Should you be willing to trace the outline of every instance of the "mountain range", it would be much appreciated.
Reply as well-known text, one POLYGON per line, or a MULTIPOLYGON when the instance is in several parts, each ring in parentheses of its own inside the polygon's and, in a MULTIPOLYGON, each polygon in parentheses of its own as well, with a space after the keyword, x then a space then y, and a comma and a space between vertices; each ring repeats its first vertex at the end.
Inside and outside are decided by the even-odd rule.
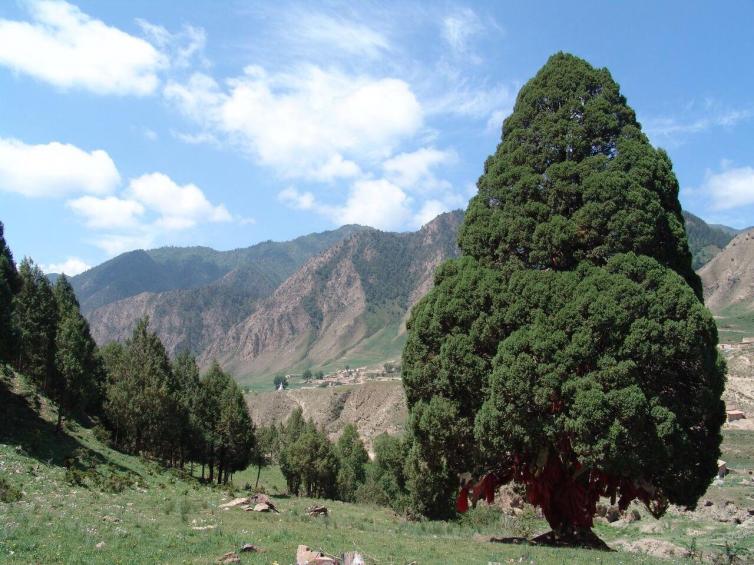
POLYGON ((97 343, 127 339, 138 319, 146 314, 171 355, 187 348, 197 356, 204 367, 215 359, 245 382, 278 372, 297 371, 310 368, 326 370, 393 360, 399 357, 404 340, 405 320, 412 305, 430 288, 435 268, 445 259, 457 255, 456 236, 463 214, 459 211, 440 215, 416 232, 392 233, 359 226, 347 226, 333 231, 308 235, 289 242, 266 242, 239 250, 220 252, 205 248, 166 248, 126 253, 71 279, 97 343))
MULTIPOLYGON (((168 247, 124 253, 71 279, 97 343, 128 339, 137 320, 146 314, 171 355, 185 349, 192 351, 204 367, 215 358, 241 380, 252 383, 277 372, 296 372, 308 368, 327 371, 350 366, 377 364, 398 359, 405 339, 405 322, 411 307, 431 287, 434 270, 443 260, 457 255, 456 237, 464 213, 457 211, 440 215, 416 232, 392 233, 352 224, 332 231, 307 235, 288 242, 266 242, 233 251, 217 251, 204 247, 168 247)), ((734 297, 754 297, 754 282, 747 283, 744 257, 732 260, 745 271, 730 270, 731 248, 751 249, 754 239, 731 228, 706 224, 701 218, 684 213, 695 267, 706 265, 701 271, 710 305, 716 313, 725 310, 734 297)))

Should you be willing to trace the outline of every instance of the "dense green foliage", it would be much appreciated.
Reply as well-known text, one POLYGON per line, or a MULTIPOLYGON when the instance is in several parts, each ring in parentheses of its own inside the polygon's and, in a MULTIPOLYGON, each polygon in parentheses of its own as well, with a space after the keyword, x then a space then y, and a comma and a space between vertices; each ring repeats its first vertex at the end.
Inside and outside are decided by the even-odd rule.
POLYGON ((77 410, 91 414, 99 413, 103 400, 105 381, 104 368, 95 343, 90 333, 89 324, 80 312, 79 305, 71 285, 65 275, 61 275, 55 283, 54 294, 58 310, 55 343, 55 362, 56 378, 59 383, 59 395, 60 414, 66 413, 70 414, 77 410))
POLYGON ((369 460, 368 454, 354 424, 349 423, 344 428, 335 446, 335 450, 340 463, 337 478, 337 489, 341 500, 350 501, 355 501, 358 488, 365 482, 366 475, 365 466, 369 460))
POLYGON ((0 221, 0 363, 11 362, 17 345, 13 314, 13 297, 19 290, 20 282, 12 253, 4 238, 4 226, 0 221))
POLYGON ((45 393, 55 397, 58 391, 55 367, 55 344, 58 312, 51 284, 40 268, 26 257, 19 266, 20 289, 14 298, 14 318, 19 338, 17 357, 14 361, 18 370, 32 378, 45 393))
POLYGON ((184 465, 187 460, 209 466, 209 481, 227 482, 231 473, 246 468, 256 455, 254 429, 242 392, 235 381, 215 362, 201 379, 194 357, 187 353, 180 353, 171 365, 161 341, 148 327, 149 320, 145 317, 137 325, 130 340, 124 345, 113 343, 102 349, 109 380, 106 393, 105 415, 112 429, 115 446, 128 452, 149 454, 168 463, 184 465))
POLYGON ((554 530, 566 534, 590 527, 599 495, 618 495, 622 506, 638 496, 660 514, 669 502, 693 507, 715 473, 723 418, 724 363, 718 358, 716 324, 701 302, 701 282, 693 271, 678 196, 678 185, 666 153, 651 146, 607 69, 596 69, 572 55, 556 54, 520 91, 513 113, 505 120, 503 140, 486 164, 458 237, 463 257, 448 262, 437 271, 434 289, 413 309, 403 360, 403 376, 410 412, 412 443, 406 468, 414 508, 434 517, 451 515, 461 472, 493 472, 498 481, 514 480, 526 485, 529 502, 540 505, 554 530))

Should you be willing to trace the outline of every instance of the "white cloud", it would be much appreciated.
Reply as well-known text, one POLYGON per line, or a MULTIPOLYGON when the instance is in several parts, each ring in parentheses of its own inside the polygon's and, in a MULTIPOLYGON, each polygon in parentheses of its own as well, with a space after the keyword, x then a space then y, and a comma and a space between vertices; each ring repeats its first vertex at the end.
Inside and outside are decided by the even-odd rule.
POLYGON ((288 187, 280 192, 278 195, 278 199, 285 204, 295 209, 304 210, 309 210, 317 208, 321 208, 317 204, 314 194, 310 192, 301 192, 293 187, 288 187))
POLYGON ((154 92, 159 83, 157 72, 168 64, 166 57, 145 40, 128 34, 99 20, 92 18, 67 2, 56 0, 31 0, 27 3, 33 23, 0 19, 0 64, 62 88, 81 88, 100 94, 126 94, 145 95, 154 92))
POLYGON ((716 127, 733 127, 740 123, 754 118, 754 111, 747 109, 724 110, 718 109, 716 104, 704 108, 704 115, 700 117, 685 119, 674 117, 657 117, 646 120, 644 129, 650 138, 667 142, 677 142, 685 136, 700 133, 716 127))
POLYGON ((333 17, 319 13, 298 14, 295 20, 295 25, 293 29, 289 28, 289 33, 297 43, 305 45, 310 49, 318 45, 335 48, 338 52, 371 58, 377 58, 390 49, 389 41, 382 34, 363 24, 339 17, 333 17))
POLYGON ((316 171, 312 175, 313 179, 321 181, 332 181, 338 178, 348 178, 361 176, 362 172, 359 166, 351 160, 344 160, 340 154, 335 154, 316 171))
POLYGON ((139 217, 143 215, 145 211, 144 206, 138 202, 112 196, 104 198, 99 198, 91 196, 86 196, 67 202, 67 206, 84 219, 87 227, 94 229, 108 229, 131 228, 139 225, 139 217))
POLYGON ((701 189, 694 191, 700 192, 710 199, 714 210, 730 210, 746 206, 754 205, 754 167, 741 167, 739 168, 729 168, 717 173, 708 172, 701 189))
POLYGON ((92 244, 101 249, 109 256, 113 256, 136 249, 146 249, 154 247, 155 239, 153 233, 146 233, 128 234, 106 234, 97 236, 97 238, 90 240, 92 244))
POLYGON ((412 222, 411 199, 401 188, 385 179, 356 180, 351 186, 346 202, 341 205, 331 205, 319 203, 312 192, 302 192, 290 187, 280 192, 278 196, 282 202, 295 209, 309 210, 329 218, 335 225, 352 224, 364 225, 384 230, 398 230, 403 229, 412 222))
POLYGON ((453 50, 459 54, 466 54, 469 49, 468 43, 470 38, 475 34, 479 33, 483 28, 477 15, 470 8, 464 8, 448 16, 443 19, 443 37, 453 50))
POLYGON ((180 32, 172 33, 162 26, 154 24, 142 19, 136 19, 137 23, 150 41, 159 48, 161 52, 166 53, 171 66, 175 68, 182 69, 190 67, 196 58, 199 62, 202 66, 209 66, 209 63, 203 55, 206 44, 206 33, 204 29, 185 24, 180 32))
MULTIPOLYGON (((149 247, 165 237, 165 233, 189 229, 203 223, 234 221, 224 204, 213 205, 195 184, 179 185, 164 173, 150 173, 131 180, 121 196, 109 196, 104 198, 87 196, 68 201, 67 206, 83 219, 86 227, 106 233, 100 235, 91 242, 112 255, 131 249, 149 247)), ((252 218, 234 218, 241 226, 255 222, 252 218)))
MULTIPOLYGON (((225 91, 209 76, 195 73, 185 85, 172 82, 165 88, 166 99, 177 104, 186 114, 213 131, 228 135, 262 164, 274 167, 284 176, 317 179, 335 158, 345 161, 378 160, 388 155, 404 138, 414 135, 422 125, 422 110, 408 83, 398 79, 348 75, 342 72, 309 65, 290 73, 269 74, 259 66, 247 67, 243 75, 229 81, 225 91)), ((355 171, 355 166, 349 166, 350 172, 355 171)))
POLYGON ((207 199, 202 191, 194 184, 179 185, 166 175, 161 173, 150 173, 131 180, 129 186, 129 192, 138 203, 159 214, 158 225, 169 230, 178 230, 192 227, 198 223, 211 222, 224 222, 231 221, 232 217, 224 205, 212 205, 207 199))
POLYGON ((19 193, 31 197, 57 197, 77 193, 104 194, 111 192, 121 180, 115 165, 109 155, 103 150, 85 151, 73 145, 56 142, 37 145, 28 145, 18 140, 0 138, 0 190, 19 193))
POLYGON ((53 273, 64 274, 70 276, 75 276, 91 268, 91 266, 82 260, 76 257, 68 257, 66 260, 60 263, 53 263, 42 266, 42 270, 46 273, 53 273))
POLYGON ((404 188, 417 188, 423 190, 433 190, 439 188, 450 188, 450 183, 437 179, 432 170, 435 167, 448 164, 457 160, 457 154, 452 151, 443 151, 430 147, 407 153, 402 153, 387 160, 383 164, 383 170, 390 181, 404 188))
POLYGON ((410 201, 407 195, 397 186, 384 179, 377 180, 364 180, 354 183, 345 204, 333 210, 333 216, 339 224, 361 224, 385 230, 397 230, 405 227, 411 216, 410 201))

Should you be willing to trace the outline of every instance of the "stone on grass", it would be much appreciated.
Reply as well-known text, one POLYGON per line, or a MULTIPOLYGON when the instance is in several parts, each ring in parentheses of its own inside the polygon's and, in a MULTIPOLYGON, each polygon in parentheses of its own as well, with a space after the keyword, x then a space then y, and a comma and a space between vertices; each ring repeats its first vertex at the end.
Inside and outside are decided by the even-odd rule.
POLYGON ((256 545, 250 543, 246 543, 240 548, 240 552, 249 552, 253 553, 262 552, 263 550, 257 546, 254 546, 256 545))
POLYGON ((332 556, 327 555, 323 552, 314 550, 305 545, 299 545, 296 554, 296 565, 341 565, 340 560, 332 556))
POLYGON ((220 558, 217 561, 218 564, 232 564, 241 562, 239 555, 236 553, 231 551, 226 553, 220 558))

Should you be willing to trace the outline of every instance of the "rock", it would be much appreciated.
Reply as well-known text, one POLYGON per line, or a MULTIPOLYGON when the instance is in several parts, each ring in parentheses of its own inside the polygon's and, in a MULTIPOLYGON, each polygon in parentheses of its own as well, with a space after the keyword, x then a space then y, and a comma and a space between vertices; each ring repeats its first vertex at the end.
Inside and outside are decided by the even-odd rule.
POLYGON ((306 509, 306 513, 311 517, 322 516, 328 516, 328 509, 324 506, 314 505, 306 509))
POLYGON ((608 508, 605 504, 596 504, 596 516, 605 518, 606 514, 607 514, 608 508))
POLYGON ((662 532, 662 527, 657 523, 649 523, 641 526, 638 530, 642 533, 649 534, 656 534, 662 532))
POLYGON ((322 552, 313 550, 305 545, 299 545, 297 549, 296 558, 296 565, 340 565, 340 561, 336 557, 329 556, 322 552))
POLYGON ((236 498, 226 503, 219 506, 219 508, 224 509, 230 508, 238 506, 249 503, 249 499, 245 497, 241 498, 236 498))
POLYGON ((631 510, 625 514, 624 519, 629 523, 641 520, 641 516, 640 512, 636 509, 631 510))
POLYGON ((710 500, 708 499, 704 501, 704 507, 708 507, 713 506, 713 502, 710 500))
POLYGON ((192 530, 201 531, 214 529, 218 526, 214 525, 206 525, 204 526, 194 526, 193 525, 192 530))
POLYGON ((216 563, 221 564, 226 564, 239 563, 241 562, 240 558, 238 554, 234 552, 228 552, 216 561, 216 563))
POLYGON ((619 520, 620 516, 620 512, 617 506, 612 506, 607 509, 605 516, 609 523, 613 523, 619 520))
POLYGON ((250 552, 255 553, 264 551, 262 549, 254 545, 255 544, 246 543, 240 548, 240 552, 250 552))
POLYGON ((272 506, 271 508, 269 504, 263 503, 259 503, 254 506, 252 510, 255 512, 268 512, 272 511, 272 506))
POLYGON ((122 521, 118 518, 113 516, 107 515, 106 515, 102 517, 103 522, 104 521, 114 523, 118 523, 122 521))
POLYGON ((616 541, 615 545, 624 550, 635 553, 643 553, 653 557, 664 558, 686 558, 691 554, 686 548, 679 546, 667 541, 649 538, 645 538, 631 542, 623 540, 616 541))
POLYGON ((97 549, 101 549, 104 548, 106 544, 105 543, 104 541, 101 541, 95 545, 96 550, 97 549))
POLYGON ((342 555, 342 565, 365 565, 365 561, 362 555, 356 552, 347 552, 342 555))

